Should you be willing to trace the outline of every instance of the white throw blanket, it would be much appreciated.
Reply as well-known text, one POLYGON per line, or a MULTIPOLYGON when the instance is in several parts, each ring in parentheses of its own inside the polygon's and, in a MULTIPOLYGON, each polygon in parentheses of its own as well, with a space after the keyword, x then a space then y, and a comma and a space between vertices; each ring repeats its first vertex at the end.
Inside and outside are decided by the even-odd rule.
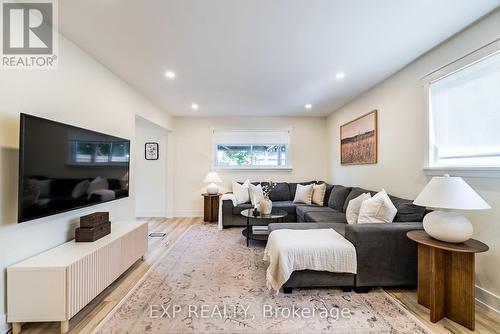
POLYGON ((332 229, 291 230, 285 229, 280 229, 270 233, 264 255, 264 260, 269 262, 266 277, 268 288, 278 291, 290 277, 293 271, 306 270, 311 270, 335 272, 340 273, 351 273, 356 274, 357 268, 357 260, 355 247, 341 235, 332 229))
POLYGON ((234 194, 230 193, 225 193, 227 194, 223 194, 220 198, 219 209, 218 222, 218 226, 219 230, 222 230, 223 229, 222 220, 222 206, 223 200, 231 200, 233 204, 233 206, 237 206, 237 200, 234 194))

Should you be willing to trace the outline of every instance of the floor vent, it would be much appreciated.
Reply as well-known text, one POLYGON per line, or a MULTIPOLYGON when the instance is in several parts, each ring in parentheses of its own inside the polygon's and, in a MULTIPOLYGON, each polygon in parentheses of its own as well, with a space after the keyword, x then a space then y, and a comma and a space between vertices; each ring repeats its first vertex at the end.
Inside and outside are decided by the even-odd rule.
POLYGON ((149 237, 152 238, 164 238, 166 235, 166 233, 160 232, 153 232, 149 234, 149 237))

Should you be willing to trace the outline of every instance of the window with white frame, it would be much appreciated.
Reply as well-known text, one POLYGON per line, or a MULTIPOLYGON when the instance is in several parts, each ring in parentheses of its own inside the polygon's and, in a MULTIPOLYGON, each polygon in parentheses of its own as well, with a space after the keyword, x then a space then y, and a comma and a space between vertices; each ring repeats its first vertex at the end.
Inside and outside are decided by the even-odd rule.
POLYGON ((428 82, 429 124, 429 167, 500 167, 500 49, 495 52, 470 58, 468 64, 464 64, 459 68, 451 68, 447 73, 432 81, 428 82))
POLYGON ((248 168, 290 168, 289 144, 290 130, 238 130, 214 130, 213 134, 214 152, 214 167, 221 168, 239 168, 243 169, 248 168))

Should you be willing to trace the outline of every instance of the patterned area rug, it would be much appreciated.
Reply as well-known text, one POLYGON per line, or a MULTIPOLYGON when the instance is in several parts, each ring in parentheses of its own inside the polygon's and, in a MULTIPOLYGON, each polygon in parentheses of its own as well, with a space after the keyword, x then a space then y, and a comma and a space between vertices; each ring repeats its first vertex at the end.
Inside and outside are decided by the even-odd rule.
POLYGON ((264 245, 251 244, 247 249, 241 229, 235 228, 220 231, 213 225, 195 225, 183 235, 167 254, 158 263, 98 329, 98 333, 297 333, 430 333, 380 288, 365 294, 346 292, 336 289, 295 289, 292 294, 274 293, 266 289, 265 272, 268 264, 262 261, 264 245))

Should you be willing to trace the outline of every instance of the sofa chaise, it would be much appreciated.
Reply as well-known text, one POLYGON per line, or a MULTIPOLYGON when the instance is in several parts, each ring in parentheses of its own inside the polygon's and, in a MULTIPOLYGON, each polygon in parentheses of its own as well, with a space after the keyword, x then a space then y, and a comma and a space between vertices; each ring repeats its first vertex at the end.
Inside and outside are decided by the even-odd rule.
MULTIPOLYGON (((287 289, 295 287, 346 286, 352 285, 358 288, 380 286, 415 286, 417 278, 417 245, 406 237, 407 231, 423 229, 422 222, 424 216, 427 212, 425 208, 413 204, 411 200, 404 199, 388 195, 398 211, 393 222, 385 224, 347 224, 345 212, 349 201, 363 193, 370 192, 373 196, 376 192, 356 187, 347 187, 340 185, 328 185, 323 206, 298 204, 293 203, 297 183, 279 183, 270 194, 270 198, 273 202, 273 207, 278 207, 289 212, 284 223, 269 223, 270 232, 279 229, 309 229, 332 228, 352 243, 356 248, 358 268, 356 275, 352 276, 345 274, 304 271, 294 272, 283 288, 287 289)), ((241 204, 235 207, 231 201, 222 201, 222 223, 224 227, 233 226, 245 226, 246 222, 240 214, 243 209, 251 207, 249 203, 241 204)), ((315 181, 311 181, 300 184, 309 184, 315 181)))

